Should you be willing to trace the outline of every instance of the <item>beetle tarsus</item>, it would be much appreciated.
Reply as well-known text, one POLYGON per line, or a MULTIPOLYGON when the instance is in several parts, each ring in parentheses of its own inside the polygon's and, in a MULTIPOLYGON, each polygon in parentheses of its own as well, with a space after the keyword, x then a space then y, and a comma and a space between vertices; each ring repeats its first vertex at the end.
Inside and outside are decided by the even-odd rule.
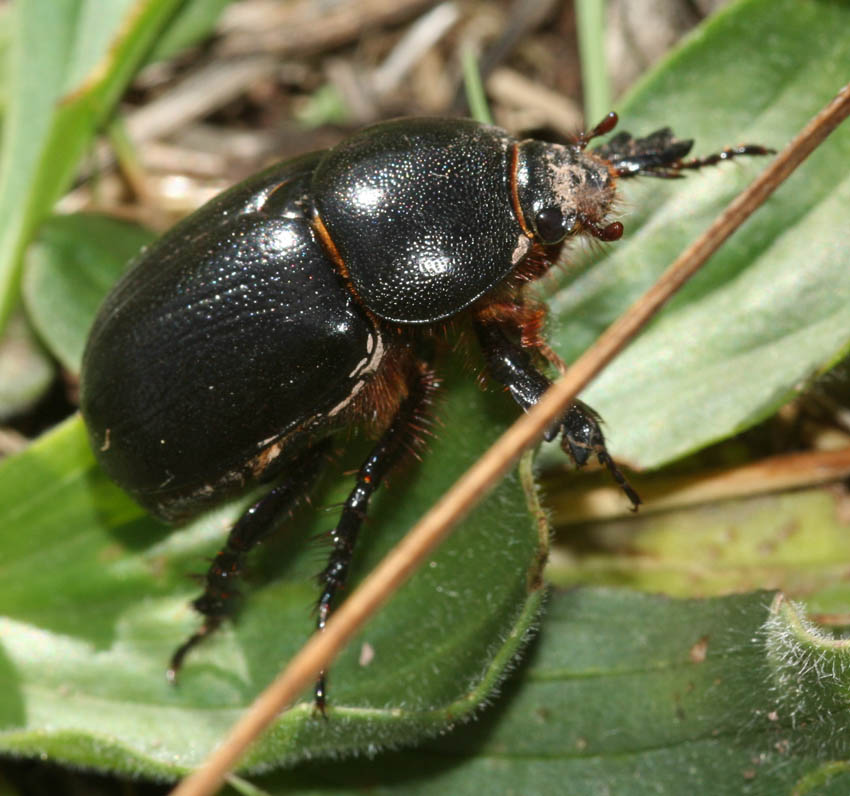
POLYGON ((177 648, 173 654, 166 672, 166 680, 172 685, 177 685, 179 672, 181 669, 186 656, 190 650, 212 633, 218 628, 221 622, 221 618, 208 616, 202 624, 200 629, 189 637, 186 641, 177 648))
POLYGON ((738 146, 726 148, 718 152, 699 158, 695 158, 675 164, 673 167, 677 170, 697 170, 703 167, 714 165, 721 162, 744 156, 763 156, 771 154, 775 154, 775 150, 758 145, 742 145, 738 146))
POLYGON ((604 466, 608 471, 620 488, 631 502, 631 512, 637 512, 639 507, 642 503, 640 496, 628 481, 614 460, 603 445, 595 450, 596 455, 600 465, 604 466))

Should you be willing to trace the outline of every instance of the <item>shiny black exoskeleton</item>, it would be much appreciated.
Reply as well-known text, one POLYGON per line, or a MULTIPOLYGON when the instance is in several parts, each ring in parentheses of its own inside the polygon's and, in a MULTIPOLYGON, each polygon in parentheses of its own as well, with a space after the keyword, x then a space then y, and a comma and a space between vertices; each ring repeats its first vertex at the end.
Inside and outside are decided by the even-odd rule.
MULTIPOLYGON (((320 576, 318 627, 323 628, 338 590, 345 582, 354 544, 372 494, 405 449, 415 444, 436 381, 422 340, 450 319, 477 338, 491 376, 504 385, 523 410, 535 404, 551 384, 541 367, 555 358, 539 333, 545 308, 526 296, 525 285, 546 271, 568 237, 584 232, 604 241, 620 238, 622 224, 607 220, 614 201, 616 178, 645 174, 666 177, 733 155, 764 153, 760 147, 743 147, 701 160, 681 161, 692 145, 663 130, 641 140, 624 133, 594 151, 587 148, 590 139, 615 127, 613 113, 601 125, 567 145, 516 140, 503 130, 466 120, 403 119, 369 127, 335 147, 275 165, 217 197, 145 250, 104 302, 89 337, 81 378, 81 407, 98 461, 109 475, 155 515, 170 521, 185 519, 255 480, 275 480, 276 485, 240 518, 207 573, 204 592, 193 604, 204 617, 203 627, 176 651, 169 670, 173 679, 188 650, 217 627, 232 608, 245 555, 308 488, 325 462, 326 441, 339 429, 356 424, 375 430, 378 440, 361 468, 335 530, 330 560, 320 576)), ((635 506, 639 501, 609 457, 595 413, 577 401, 549 432, 580 466, 593 454, 611 471, 635 506)), ((324 678, 316 687, 317 706, 325 708, 324 678)))

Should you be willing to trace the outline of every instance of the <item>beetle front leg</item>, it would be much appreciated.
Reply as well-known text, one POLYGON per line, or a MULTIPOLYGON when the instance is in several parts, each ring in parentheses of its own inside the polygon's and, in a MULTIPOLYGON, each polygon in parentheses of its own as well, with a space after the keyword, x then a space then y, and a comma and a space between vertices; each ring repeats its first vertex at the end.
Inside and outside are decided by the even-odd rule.
POLYGON ((725 161, 744 156, 760 156, 774 154, 775 150, 759 145, 750 144, 730 147, 704 157, 682 160, 692 148, 693 140, 677 139, 670 128, 662 128, 645 137, 635 139, 629 132, 621 132, 606 143, 592 150, 594 154, 608 161, 618 177, 650 176, 667 179, 680 178, 683 170, 696 170, 725 161))
POLYGON ((166 675, 169 682, 175 683, 180 669, 188 652, 214 632, 233 611, 239 594, 236 584, 243 571, 245 555, 272 532, 281 516, 292 509, 295 503, 306 494, 318 475, 327 453, 327 444, 317 444, 295 459, 284 482, 274 488, 247 509, 231 529, 224 547, 214 557, 204 578, 204 591, 191 605, 204 617, 201 627, 182 644, 177 649, 172 656, 166 675))
MULTIPOLYGON (((519 406, 526 411, 536 404, 551 385, 551 381, 534 364, 528 350, 515 343, 509 338, 500 324, 477 321, 474 326, 491 375, 508 389, 519 406)), ((551 441, 561 434, 561 447, 573 460, 578 467, 584 465, 592 454, 596 456, 600 464, 606 467, 632 504, 634 511, 641 502, 640 498, 619 469, 607 450, 598 415, 591 408, 576 400, 571 403, 563 414, 544 434, 544 439, 551 441)))
MULTIPOLYGON (((399 406, 391 422, 358 471, 355 486, 345 502, 338 522, 331 536, 332 548, 327 565, 318 576, 322 591, 317 603, 317 631, 324 630, 337 594, 346 584, 358 534, 366 516, 370 499, 388 472, 406 450, 412 450, 418 441, 427 406, 435 386, 434 374, 423 365, 418 365, 408 380, 408 393, 399 406)), ((315 708, 324 716, 327 696, 326 672, 322 670, 315 686, 315 708)))

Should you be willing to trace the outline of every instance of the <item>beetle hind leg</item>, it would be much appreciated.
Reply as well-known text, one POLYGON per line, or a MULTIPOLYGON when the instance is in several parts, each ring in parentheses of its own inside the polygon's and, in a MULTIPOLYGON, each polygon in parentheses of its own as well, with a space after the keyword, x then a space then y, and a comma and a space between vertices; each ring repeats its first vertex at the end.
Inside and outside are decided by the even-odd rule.
MULTIPOLYGON (((377 442, 358 471, 355 485, 344 504, 338 523, 330 536, 332 547, 327 564, 317 577, 322 590, 317 602, 317 630, 322 631, 326 625, 338 593, 346 584, 357 538, 367 513, 370 499, 389 471, 407 451, 415 453, 427 424, 427 408, 436 386, 434 375, 424 364, 418 363, 407 377, 407 395, 400 403, 390 423, 377 442)), ((327 700, 326 672, 322 671, 316 683, 314 702, 316 711, 324 716, 327 700)))
POLYGON ((280 518, 293 509, 295 505, 309 490, 319 473, 326 456, 327 444, 318 444, 308 449, 295 459, 285 480, 262 497, 245 511, 231 529, 224 547, 216 554, 203 578, 204 592, 190 604, 204 617, 200 628, 174 651, 166 673, 169 682, 176 683, 178 674, 187 654, 202 641, 215 632, 225 619, 233 613, 239 594, 236 584, 242 574, 246 555, 275 529, 280 518))

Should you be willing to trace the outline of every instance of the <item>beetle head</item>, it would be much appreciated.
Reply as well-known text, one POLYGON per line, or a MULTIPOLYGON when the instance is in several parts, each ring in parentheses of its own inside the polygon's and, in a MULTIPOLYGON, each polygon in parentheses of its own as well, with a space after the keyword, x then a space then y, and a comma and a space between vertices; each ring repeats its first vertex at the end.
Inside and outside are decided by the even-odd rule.
POLYGON ((622 233, 622 226, 618 221, 601 226, 615 199, 615 182, 607 161, 585 150, 586 138, 581 138, 573 145, 552 144, 534 140, 524 140, 517 145, 516 168, 514 172, 516 197, 521 224, 536 242, 546 245, 557 245, 568 236, 584 231, 602 240, 616 240, 622 233))

